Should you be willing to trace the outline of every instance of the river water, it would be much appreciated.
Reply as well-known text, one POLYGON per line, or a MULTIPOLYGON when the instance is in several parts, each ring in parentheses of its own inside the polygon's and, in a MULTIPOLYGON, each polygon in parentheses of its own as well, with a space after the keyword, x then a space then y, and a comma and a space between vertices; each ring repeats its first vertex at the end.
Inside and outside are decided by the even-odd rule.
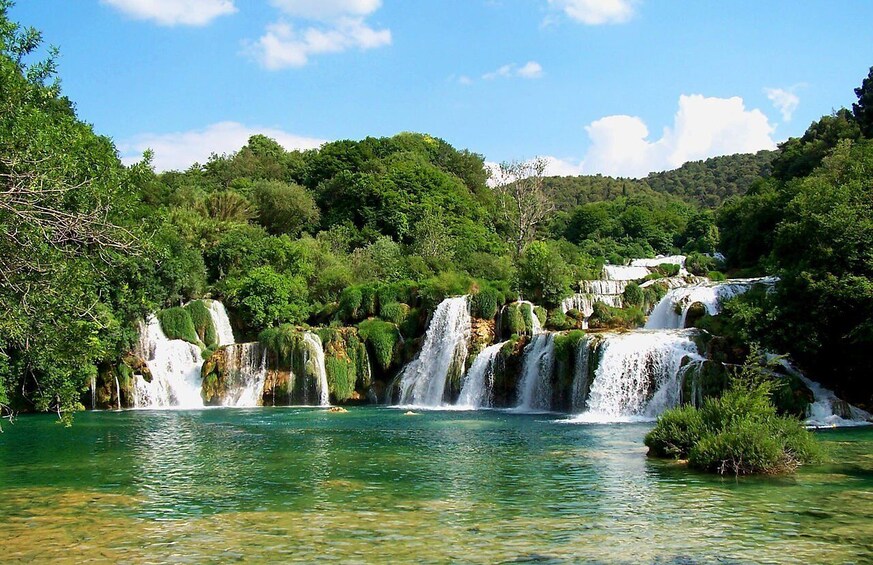
POLYGON ((829 451, 832 461, 783 478, 718 478, 686 470, 675 463, 647 459, 642 441, 651 424, 571 424, 562 417, 491 411, 424 412, 411 416, 390 408, 353 408, 347 413, 329 413, 320 409, 278 408, 81 413, 70 429, 43 415, 21 417, 0 436, 0 545, 2 562, 168 562, 195 563, 316 561, 366 562, 709 563, 857 563, 873 561, 873 431, 870 427, 817 432, 829 451))

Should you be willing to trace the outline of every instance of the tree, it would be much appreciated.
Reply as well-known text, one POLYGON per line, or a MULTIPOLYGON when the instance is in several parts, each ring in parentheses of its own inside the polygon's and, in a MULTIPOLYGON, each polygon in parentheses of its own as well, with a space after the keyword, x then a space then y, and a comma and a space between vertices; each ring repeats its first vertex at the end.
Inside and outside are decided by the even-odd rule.
POLYGON ((254 184, 252 188, 252 196, 257 206, 258 212, 258 220, 271 234, 288 234, 294 236, 298 235, 303 231, 314 231, 320 217, 320 212, 311 194, 303 187, 278 181, 261 181, 254 184))
POLYGON ((862 134, 868 138, 873 138, 873 67, 871 67, 867 77, 862 81, 862 85, 854 90, 859 102, 853 104, 853 114, 861 129, 862 134))
POLYGON ((538 157, 529 161, 514 161, 501 163, 492 171, 493 189, 497 196, 499 210, 508 228, 508 238, 514 249, 516 257, 520 256, 526 245, 536 238, 537 230, 554 210, 554 204, 544 191, 544 175, 547 164, 546 159, 538 157))

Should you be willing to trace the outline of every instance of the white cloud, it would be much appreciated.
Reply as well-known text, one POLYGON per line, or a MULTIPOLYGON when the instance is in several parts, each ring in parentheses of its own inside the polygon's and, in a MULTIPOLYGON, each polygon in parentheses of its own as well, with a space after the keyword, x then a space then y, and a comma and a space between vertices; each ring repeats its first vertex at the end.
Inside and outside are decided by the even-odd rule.
POLYGON ((380 8, 382 0, 272 0, 272 4, 280 10, 285 18, 308 21, 306 25, 301 26, 284 19, 268 25, 263 35, 256 42, 247 42, 246 49, 264 67, 270 70, 304 67, 314 55, 343 52, 352 49, 368 50, 392 44, 392 35, 390 29, 375 29, 366 23, 366 17, 380 8))
POLYGON ((469 86, 469 85, 473 84, 473 80, 469 77, 465 75, 461 75, 457 80, 458 83, 465 86, 469 86))
POLYGON ((533 79, 542 77, 543 73, 543 68, 537 61, 530 61, 520 67, 515 64, 506 64, 495 70, 482 75, 483 80, 493 80, 499 78, 516 78, 533 79))
POLYGON ((587 25, 596 25, 626 23, 634 16, 636 0, 548 0, 550 6, 559 10, 572 19, 587 25))
POLYGON ((109 5, 136 19, 152 20, 161 25, 169 26, 178 25, 203 26, 220 16, 232 14, 237 11, 233 0, 100 0, 105 4, 109 5))
POLYGON ((279 129, 247 126, 237 122, 228 121, 212 124, 203 129, 162 134, 150 133, 142 134, 117 144, 124 163, 129 165, 139 160, 146 149, 154 150, 153 164, 156 171, 185 170, 196 162, 201 164, 206 163, 211 153, 221 154, 235 152, 244 146, 251 135, 262 134, 274 139, 287 150, 316 148, 323 144, 325 140, 295 135, 279 129))
POLYGON ((289 16, 316 20, 329 21, 345 17, 362 17, 373 13, 381 7, 381 0, 272 0, 273 5, 289 16))
POLYGON ((376 30, 370 27, 360 19, 345 18, 328 27, 321 28, 311 27, 298 31, 290 23, 280 22, 268 25, 266 32, 250 49, 258 61, 268 70, 279 70, 284 68, 305 66, 313 55, 342 52, 352 48, 367 50, 391 44, 391 30, 376 30))
POLYGON ((800 102, 799 98, 793 91, 793 89, 769 88, 765 88, 764 91, 768 99, 772 102, 774 107, 780 112, 784 121, 786 122, 790 121, 800 102))
POLYGON ((582 163, 586 174, 601 173, 616 176, 641 177, 650 172, 675 168, 686 162, 722 155, 753 152, 764 149, 775 149, 775 143, 772 137, 774 127, 759 109, 747 110, 741 97, 726 98, 706 97, 700 95, 682 95, 679 99, 679 107, 672 127, 665 128, 661 137, 654 141, 649 140, 649 129, 639 117, 623 115, 608 116, 595 121, 586 127, 591 144, 582 163))

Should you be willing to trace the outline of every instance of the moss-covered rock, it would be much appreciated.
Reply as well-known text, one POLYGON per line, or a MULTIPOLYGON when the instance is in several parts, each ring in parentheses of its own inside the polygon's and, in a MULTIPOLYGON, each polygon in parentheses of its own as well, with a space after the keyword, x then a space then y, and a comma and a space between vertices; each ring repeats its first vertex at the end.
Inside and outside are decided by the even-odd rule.
POLYGON ((187 304, 184 308, 189 315, 198 338, 208 348, 215 348, 218 344, 218 338, 216 329, 212 321, 212 317, 209 309, 203 300, 196 300, 187 304))
POLYGON ((199 339, 190 314, 188 310, 182 307, 175 307, 159 311, 157 315, 162 330, 168 339, 180 339, 196 345, 203 345, 199 339))

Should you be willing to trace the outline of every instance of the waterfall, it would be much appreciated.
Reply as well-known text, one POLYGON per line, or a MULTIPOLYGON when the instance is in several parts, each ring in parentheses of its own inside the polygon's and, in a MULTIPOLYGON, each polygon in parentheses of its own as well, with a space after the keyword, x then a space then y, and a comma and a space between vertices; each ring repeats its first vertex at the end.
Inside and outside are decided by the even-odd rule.
MULTIPOLYGON (((527 306, 527 313, 529 323, 530 321, 531 332, 532 336, 542 333, 542 326, 540 321, 534 310, 535 306, 532 302, 520 299, 516 302, 520 306, 527 306)), ((522 309, 522 313, 525 313, 525 309, 522 309)))
POLYGON ((445 299, 438 306, 427 330, 422 348, 417 358, 406 366, 399 377, 400 389, 400 404, 436 407, 443 405, 446 383, 453 371, 463 373, 468 351, 468 343, 472 330, 468 296, 445 299))
POLYGON ((211 300, 209 303, 209 310, 212 322, 215 329, 218 340, 218 345, 222 346, 227 345, 234 344, 235 340, 229 319, 222 303, 216 300, 211 300))
POLYGON ((694 331, 638 331, 605 336, 599 350, 599 359, 586 405, 588 410, 576 417, 575 421, 603 422, 639 419, 653 419, 665 410, 679 404, 683 375, 692 368, 698 368, 705 358, 699 354, 693 339, 694 331))
POLYGON ((96 409, 96 375, 93 373, 90 379, 91 403, 91 409, 94 410, 96 409))
POLYGON ((500 349, 508 342, 504 341, 490 346, 481 351, 472 364, 464 380, 460 395, 456 405, 460 407, 470 408, 491 407, 491 402, 495 365, 500 349))
POLYGON ((678 265, 682 268, 684 268, 686 260, 686 256, 682 255, 674 255, 670 256, 659 256, 655 258, 639 259, 635 259, 631 260, 630 265, 634 267, 644 267, 655 268, 662 264, 667 264, 678 265))
POLYGON ((533 337, 532 341, 525 347, 523 366, 521 379, 518 384, 518 393, 519 401, 516 408, 520 411, 547 411, 551 409, 552 386, 551 380, 554 363, 554 333, 541 333, 533 337))
POLYGON ((606 265, 603 268, 603 279, 613 281, 632 281, 644 278, 651 273, 649 267, 639 266, 628 266, 606 265))
POLYGON ((795 376, 802 381, 813 394, 813 402, 809 407, 805 424, 810 427, 840 427, 866 425, 873 421, 873 415, 838 398, 835 393, 807 377, 786 359, 781 358, 778 363, 790 374, 795 376))
POLYGON ((588 397, 589 389, 589 365, 591 338, 588 335, 579 341, 577 345, 575 364, 572 384, 571 413, 577 413, 583 410, 588 397))
POLYGON ((645 326, 646 329, 681 329, 685 327, 688 312, 693 304, 700 303, 709 315, 716 315, 720 310, 720 303, 748 291, 756 284, 765 284, 772 285, 775 279, 771 278, 758 278, 756 279, 734 279, 723 282, 702 284, 671 289, 654 308, 645 326))
POLYGON ((121 409, 121 391, 119 381, 117 375, 115 377, 116 390, 117 398, 117 410, 120 411, 121 409))
POLYGON ((146 362, 152 376, 152 381, 147 383, 141 375, 136 375, 134 395, 134 406, 138 408, 163 408, 167 407, 190 408, 203 408, 203 401, 201 395, 201 369, 203 362, 200 347, 181 340, 169 340, 164 333, 157 318, 151 315, 140 338, 140 355, 146 362))
POLYGON ((267 372, 267 350, 257 343, 232 344, 225 347, 225 370, 224 375, 227 382, 227 391, 223 402, 223 406, 242 407, 254 407, 262 405, 264 384, 267 372))
POLYGON ((324 352, 322 342, 320 338, 317 334, 310 332, 306 332, 303 337, 304 349, 304 364, 307 369, 307 373, 312 374, 316 377, 317 388, 320 406, 330 406, 329 395, 329 385, 327 379, 326 373, 324 352))

